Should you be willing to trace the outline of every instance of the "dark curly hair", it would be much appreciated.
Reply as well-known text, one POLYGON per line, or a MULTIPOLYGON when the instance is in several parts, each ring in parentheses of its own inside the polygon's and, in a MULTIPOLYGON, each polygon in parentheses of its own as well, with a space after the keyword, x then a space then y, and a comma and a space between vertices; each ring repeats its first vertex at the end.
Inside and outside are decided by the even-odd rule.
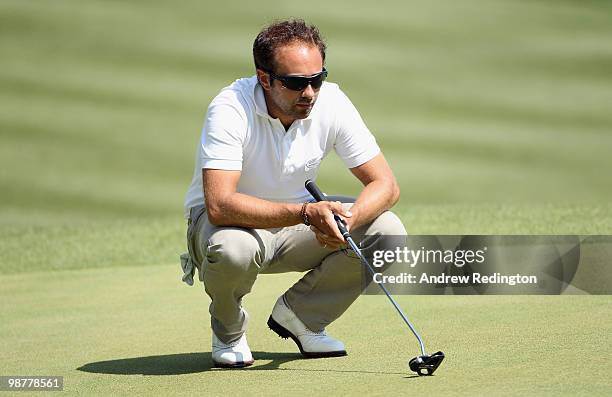
POLYGON ((257 36, 253 45, 253 56, 256 69, 261 69, 265 71, 275 71, 275 50, 281 46, 297 42, 308 44, 318 47, 324 63, 325 57, 326 45, 316 26, 312 25, 307 25, 303 19, 290 19, 288 20, 276 21, 262 30, 257 36))

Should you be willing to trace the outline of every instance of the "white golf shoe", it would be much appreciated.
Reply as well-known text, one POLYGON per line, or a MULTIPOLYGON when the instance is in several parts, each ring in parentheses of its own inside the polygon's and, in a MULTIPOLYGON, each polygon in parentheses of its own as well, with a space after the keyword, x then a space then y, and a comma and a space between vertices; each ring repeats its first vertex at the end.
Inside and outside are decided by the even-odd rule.
POLYGON ((307 328, 304 324, 285 303, 282 295, 277 301, 269 318, 267 323, 271 330, 278 334, 283 339, 291 338, 296 343, 301 353, 305 356, 311 358, 344 356, 347 354, 343 343, 327 335, 325 331, 315 332, 307 328))
POLYGON ((245 332, 240 339, 229 344, 224 343, 218 339, 214 332, 212 334, 212 359, 215 367, 226 368, 239 368, 249 366, 254 362, 250 349, 247 343, 246 334, 245 332))

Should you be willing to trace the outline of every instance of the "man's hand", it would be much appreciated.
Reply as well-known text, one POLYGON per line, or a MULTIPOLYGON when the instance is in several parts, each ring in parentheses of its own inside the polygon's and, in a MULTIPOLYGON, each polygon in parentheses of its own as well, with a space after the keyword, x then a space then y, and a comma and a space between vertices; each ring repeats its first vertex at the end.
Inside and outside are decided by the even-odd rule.
POLYGON ((320 245, 326 248, 336 249, 346 243, 338 228, 333 214, 339 215, 342 219, 347 221, 347 229, 349 228, 350 220, 353 216, 351 212, 343 208, 342 203, 336 202, 323 201, 321 202, 307 204, 306 213, 311 225, 311 229, 315 234, 316 238, 320 245))
POLYGON ((364 188, 351 208, 350 212, 344 210, 340 203, 322 202, 308 205, 307 214, 313 227, 311 227, 321 245, 336 249, 345 243, 336 225, 332 212, 340 216, 345 222, 349 231, 364 225, 373 220, 383 212, 392 207, 399 200, 399 188, 391 170, 381 153, 362 165, 350 169, 352 173, 362 182, 364 188), (315 209, 319 212, 318 222, 310 211, 315 209))

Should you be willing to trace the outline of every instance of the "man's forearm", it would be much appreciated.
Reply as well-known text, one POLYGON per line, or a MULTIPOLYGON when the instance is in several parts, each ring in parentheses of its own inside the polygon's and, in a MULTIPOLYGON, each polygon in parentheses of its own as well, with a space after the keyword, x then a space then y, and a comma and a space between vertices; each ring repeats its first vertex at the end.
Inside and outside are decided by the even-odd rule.
POLYGON ((351 208, 353 219, 349 222, 352 229, 354 229, 365 224, 369 223, 385 211, 390 209, 399 199, 399 188, 394 179, 390 180, 375 180, 366 185, 351 208))
MULTIPOLYGON (((220 226, 235 226, 251 228, 270 228, 291 226, 303 222, 300 213, 302 204, 272 202, 237 192, 224 197, 216 206, 208 206, 207 210, 209 219, 214 224, 220 226)), ((354 218, 350 220, 351 230, 368 223, 385 211, 391 208, 397 201, 399 197, 399 190, 395 181, 381 180, 376 180, 365 186, 351 209, 354 218)))
POLYGON ((270 228, 291 226, 303 222, 300 213, 302 204, 284 203, 273 202, 261 199, 245 194, 235 192, 230 194, 222 199, 216 205, 212 206, 207 205, 207 211, 210 222, 219 226, 235 226, 251 228, 270 228))

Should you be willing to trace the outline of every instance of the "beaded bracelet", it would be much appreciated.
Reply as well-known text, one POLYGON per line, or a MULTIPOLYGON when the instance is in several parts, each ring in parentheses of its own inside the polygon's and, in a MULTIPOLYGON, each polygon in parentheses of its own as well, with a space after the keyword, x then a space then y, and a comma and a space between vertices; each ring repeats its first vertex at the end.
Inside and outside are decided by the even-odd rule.
POLYGON ((304 202, 301 208, 300 215, 304 224, 307 226, 310 226, 310 224, 308 216, 306 213, 306 208, 309 203, 310 202, 304 202))

